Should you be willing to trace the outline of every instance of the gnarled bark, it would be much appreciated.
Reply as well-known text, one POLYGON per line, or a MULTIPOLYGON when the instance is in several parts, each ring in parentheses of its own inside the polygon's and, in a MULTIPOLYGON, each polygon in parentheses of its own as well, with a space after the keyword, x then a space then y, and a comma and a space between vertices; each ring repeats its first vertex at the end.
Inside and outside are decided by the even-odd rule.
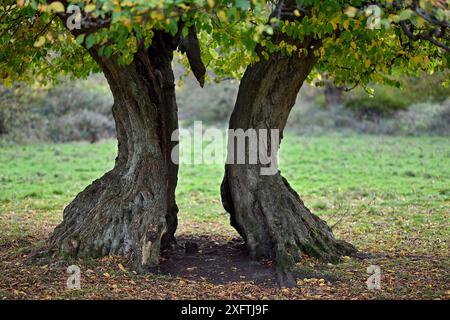
MULTIPOLYGON (((255 258, 267 258, 274 259, 279 267, 288 267, 300 260, 303 254, 309 255, 328 261, 336 261, 339 256, 353 253, 356 249, 349 244, 335 239, 331 230, 324 221, 311 213, 297 194, 279 172, 273 175, 260 175, 263 164, 227 164, 221 190, 223 206, 230 214, 231 224, 244 239, 251 256, 255 258)), ((267 61, 263 58, 255 64, 248 67, 241 81, 237 100, 229 124, 229 129, 267 129, 265 130, 278 129, 281 137, 289 114, 301 86, 315 64, 317 59, 311 48, 307 57, 294 54, 290 57, 273 53, 267 61)), ((270 143, 271 139, 267 139, 269 144, 267 148, 273 152, 279 152, 270 143)), ((310 48, 317 44, 313 41, 304 46, 310 48)), ((230 148, 230 140, 228 152, 236 152, 236 148, 230 148)))
POLYGON ((175 39, 165 33, 155 32, 152 46, 148 49, 141 48, 135 55, 133 62, 126 66, 119 66, 115 58, 99 58, 94 50, 89 51, 103 69, 114 97, 113 114, 116 124, 118 144, 118 153, 114 168, 99 179, 95 181, 82 192, 65 208, 62 222, 54 231, 50 239, 50 246, 57 251, 77 257, 96 257, 113 254, 123 255, 132 254, 135 269, 141 271, 157 265, 161 249, 169 245, 174 239, 174 235, 177 225, 177 206, 175 202, 175 191, 178 167, 171 159, 171 151, 175 143, 170 140, 173 130, 178 129, 177 110, 174 88, 174 78, 171 65, 172 54, 177 45, 175 39))

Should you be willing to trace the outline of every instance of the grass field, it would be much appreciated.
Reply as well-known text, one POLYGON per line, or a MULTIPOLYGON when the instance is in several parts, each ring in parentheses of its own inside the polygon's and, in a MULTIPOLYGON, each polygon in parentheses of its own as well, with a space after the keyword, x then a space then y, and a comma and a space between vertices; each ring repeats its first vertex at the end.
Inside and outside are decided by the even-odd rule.
MULTIPOLYGON (((80 143, 0 146, 0 267, 3 271, 0 277, 0 298, 216 298, 249 298, 449 298, 450 182, 450 138, 434 137, 404 137, 344 136, 302 137, 288 135, 282 145, 280 160, 282 173, 299 193, 309 208, 328 222, 337 236, 353 243, 360 251, 372 254, 365 260, 349 258, 339 265, 322 265, 314 261, 306 261, 298 266, 299 270, 320 270, 319 276, 298 278, 298 288, 262 288, 250 283, 214 285, 205 280, 194 281, 173 277, 154 275, 141 276, 130 273, 121 273, 117 266, 121 258, 113 257, 91 262, 79 262, 93 273, 83 290, 75 292, 64 291, 64 270, 62 266, 51 268, 26 264, 25 258, 30 249, 44 242, 49 233, 62 218, 62 209, 78 192, 113 166, 116 149, 116 142, 106 141, 95 144, 80 143), (368 276, 365 269, 372 264, 380 265, 382 272, 382 291, 368 291, 364 282, 368 276), (324 281, 320 275, 332 275, 333 281, 324 281)), ((181 165, 176 199, 180 208, 178 236, 202 236, 225 241, 238 235, 228 225, 228 217, 220 203, 219 188, 223 173, 223 165, 181 165)))

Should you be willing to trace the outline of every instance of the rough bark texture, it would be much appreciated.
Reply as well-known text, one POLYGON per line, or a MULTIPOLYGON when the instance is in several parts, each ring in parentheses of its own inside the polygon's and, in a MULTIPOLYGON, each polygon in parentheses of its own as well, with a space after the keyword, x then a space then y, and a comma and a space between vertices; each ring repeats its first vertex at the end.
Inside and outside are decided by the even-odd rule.
MULTIPOLYGON (((224 207, 230 214, 231 224, 245 240, 250 254, 254 258, 269 258, 275 260, 279 267, 288 267, 300 260, 303 254, 309 255, 328 261, 336 261, 339 256, 353 253, 356 249, 349 244, 335 239, 331 230, 326 223, 310 212, 297 194, 279 172, 274 175, 260 175, 262 165, 236 164, 226 165, 225 174, 221 189, 222 200, 224 207)), ((289 57, 273 54, 268 61, 262 58, 258 63, 248 67, 241 81, 237 100, 230 121, 229 129, 279 129, 281 138, 289 114, 301 86, 316 62, 316 57, 311 53, 307 56, 300 57, 296 55, 289 57)), ((227 152, 236 152, 235 149, 227 152)))
POLYGON ((97 257, 112 254, 124 255, 128 254, 132 256, 135 269, 142 271, 158 265, 160 250, 174 241, 174 235, 177 225, 177 206, 175 202, 175 194, 178 166, 171 161, 170 155, 175 143, 170 141, 171 134, 178 126, 173 74, 171 64, 173 50, 176 46, 175 40, 166 34, 155 32, 152 47, 145 49, 141 48, 136 54, 133 62, 126 66, 119 66, 115 58, 99 58, 94 50, 90 51, 95 60, 101 65, 114 97, 113 114, 116 124, 118 144, 118 153, 114 168, 99 179, 95 181, 82 192, 65 208, 62 222, 55 230, 50 239, 50 246, 59 252, 78 257, 97 257))

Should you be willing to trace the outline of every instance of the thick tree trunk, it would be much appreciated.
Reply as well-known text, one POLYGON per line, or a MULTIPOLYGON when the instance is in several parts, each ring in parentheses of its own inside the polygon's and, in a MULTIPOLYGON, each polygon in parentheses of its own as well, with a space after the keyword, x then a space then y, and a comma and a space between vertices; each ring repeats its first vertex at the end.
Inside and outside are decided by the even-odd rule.
POLYGON ((119 66, 115 58, 99 58, 92 49, 91 54, 101 66, 107 79, 114 97, 113 114, 116 124, 118 144, 118 154, 114 168, 99 179, 95 181, 82 192, 65 208, 62 222, 55 230, 50 239, 50 246, 59 252, 78 257, 96 257, 114 254, 122 255, 131 254, 136 270, 143 271, 158 264, 161 249, 169 245, 174 239, 174 235, 177 225, 177 207, 175 200, 178 166, 171 161, 171 151, 175 143, 170 140, 171 134, 178 126, 173 74, 171 64, 173 50, 176 46, 172 37, 156 31, 151 48, 138 50, 132 63, 126 66, 119 66))
MULTIPOLYGON (((267 258, 275 260, 279 267, 288 268, 301 259, 303 254, 309 255, 328 261, 336 261, 340 255, 346 255, 355 252, 355 247, 342 241, 336 240, 327 224, 309 211, 300 198, 278 171, 273 175, 261 175, 261 168, 265 166, 260 164, 227 164, 221 190, 223 206, 230 214, 231 224, 245 240, 250 254, 253 258, 267 258)), ((229 129, 279 129, 280 139, 291 109, 294 104, 298 91, 317 60, 311 49, 308 56, 299 57, 296 53, 291 57, 274 54, 268 60, 262 59, 257 63, 248 67, 241 81, 237 100, 230 121, 229 129)), ((268 149, 278 153, 277 147, 271 145, 268 137, 268 149)), ((229 141, 229 152, 235 152, 229 141)))

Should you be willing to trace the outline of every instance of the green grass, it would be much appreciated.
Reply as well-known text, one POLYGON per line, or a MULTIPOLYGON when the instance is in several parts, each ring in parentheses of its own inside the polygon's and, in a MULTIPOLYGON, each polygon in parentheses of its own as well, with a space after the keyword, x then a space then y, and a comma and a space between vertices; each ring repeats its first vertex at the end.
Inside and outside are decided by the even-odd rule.
MULTIPOLYGON (((281 171, 299 193, 309 208, 328 222, 337 236, 354 244, 362 251, 375 254, 364 260, 345 257, 343 263, 337 265, 317 264, 307 259, 298 265, 299 270, 311 270, 320 277, 329 275, 338 280, 322 290, 317 279, 298 279, 298 287, 291 290, 263 288, 252 285, 253 298, 298 299, 334 298, 343 299, 384 299, 449 298, 448 283, 450 183, 450 142, 449 138, 417 137, 338 136, 304 137, 288 135, 283 142, 280 159, 281 171), (382 291, 368 291, 365 284, 367 277, 366 269, 370 264, 380 265, 382 270, 382 291)), ((178 277, 124 275, 117 266, 121 257, 108 257, 97 260, 76 261, 84 270, 93 269, 80 292, 62 290, 66 277, 64 266, 50 270, 47 266, 29 265, 25 260, 32 247, 39 247, 62 218, 62 210, 76 194, 113 166, 116 150, 116 142, 105 141, 97 144, 77 143, 0 146, 0 266, 3 271, 0 277, 0 298, 108 298, 211 298, 224 297, 236 299, 249 298, 248 284, 243 287, 235 283, 217 286, 200 280, 181 285, 178 277), (104 277, 106 271, 111 278, 104 277)), ((176 199, 180 209, 178 234, 208 235, 212 241, 220 241, 237 235, 228 223, 228 217, 221 205, 219 191, 223 173, 223 165, 181 165, 176 199)))
POLYGON ((424 245, 428 249, 445 248, 444 243, 438 244, 435 239, 448 240, 450 189, 450 142, 449 138, 415 137, 386 137, 364 136, 346 137, 339 136, 333 137, 301 138, 287 138, 288 147, 282 150, 282 169, 286 176, 303 197, 307 205, 315 212, 327 218, 330 222, 339 221, 340 232, 350 232, 360 247, 371 248, 375 241, 380 249, 402 249, 406 246, 414 246, 410 238, 419 233, 424 245))
MULTIPOLYGON (((375 248, 376 251, 405 250, 413 252, 434 250, 442 252, 448 248, 450 195, 450 142, 449 138, 427 137, 327 136, 321 137, 301 137, 288 135, 283 142, 280 159, 281 171, 299 193, 309 208, 332 225, 336 224, 335 231, 338 235, 351 241, 361 248, 368 250, 375 248)), ((36 228, 43 227, 48 231, 61 220, 63 207, 78 193, 94 179, 99 177, 113 166, 116 150, 115 142, 105 141, 97 144, 77 143, 0 146, 0 218, 2 223, 0 240, 4 242, 32 233, 36 228)), ((180 212, 180 233, 202 233, 232 232, 227 223, 228 217, 221 206, 219 190, 223 174, 223 165, 181 165, 177 195, 180 212), (203 227, 199 230, 193 230, 198 225, 203 227)))

